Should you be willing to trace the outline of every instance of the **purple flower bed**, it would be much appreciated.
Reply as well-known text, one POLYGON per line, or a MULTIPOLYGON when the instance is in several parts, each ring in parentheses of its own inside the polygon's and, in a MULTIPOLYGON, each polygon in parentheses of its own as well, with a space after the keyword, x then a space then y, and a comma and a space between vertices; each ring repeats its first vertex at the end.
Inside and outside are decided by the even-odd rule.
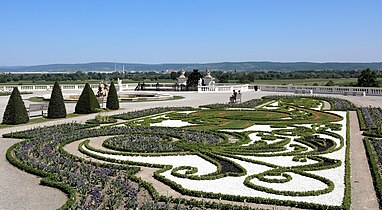
POLYGON ((214 109, 223 108, 253 108, 267 101, 268 100, 258 99, 254 99, 240 103, 220 103, 204 105, 200 106, 201 107, 214 109))
POLYGON ((103 144, 104 147, 113 149, 115 150, 131 152, 168 152, 181 151, 182 149, 181 147, 177 146, 175 142, 173 142, 171 137, 154 135, 142 134, 129 134, 127 135, 119 136, 110 138, 104 141, 103 144))
POLYGON ((370 114, 369 109, 368 107, 362 107, 361 110, 362 115, 365 122, 367 128, 375 128, 376 126, 376 125, 373 118, 370 114))
MULTIPOLYGON (((90 126, 73 123, 60 125, 40 128, 3 135, 6 137, 27 139, 16 146, 13 151, 13 155, 21 162, 34 170, 51 175, 53 180, 67 185, 76 192, 76 198, 74 203, 69 207, 73 209, 136 209, 142 207, 143 203, 139 203, 138 194, 142 188, 137 184, 132 182, 128 177, 137 172, 140 168, 121 165, 105 164, 90 162, 65 152, 61 146, 77 140, 86 138, 109 135, 134 134, 142 133, 150 139, 158 142, 158 138, 154 134, 161 136, 175 136, 185 145, 199 145, 202 147, 208 147, 208 144, 216 144, 222 142, 223 138, 213 133, 202 131, 162 128, 106 127, 99 129, 86 129, 90 126)), ((150 196, 145 201, 144 205, 153 206, 160 208, 163 204, 155 202, 150 196)))
POLYGON ((125 178, 126 174, 132 174, 137 172, 138 168, 125 166, 117 166, 109 164, 101 164, 89 162, 71 155, 59 149, 62 145, 82 137, 82 135, 87 133, 83 128, 87 127, 79 124, 65 124, 61 125, 41 128, 5 135, 11 137, 21 137, 30 139, 23 142, 13 151, 16 158, 25 164, 33 168, 46 173, 53 174, 53 180, 69 185, 76 192, 77 198, 72 208, 77 209, 93 209, 102 208, 115 209, 122 205, 127 208, 137 208, 137 194, 139 190, 131 181, 125 178), (108 189, 113 191, 114 195, 123 198, 121 201, 112 203, 112 207, 106 202, 111 198, 103 192, 108 189), (124 180, 123 188, 114 186, 115 180, 124 180), (126 205, 125 200, 133 201, 126 205))
POLYGON ((156 107, 158 108, 154 108, 136 111, 129 112, 115 115, 112 116, 113 118, 127 120, 137 118, 160 113, 170 111, 183 111, 194 110, 194 108, 190 107, 156 107))
POLYGON ((379 140, 373 139, 373 145, 378 156, 378 159, 381 164, 382 162, 382 140, 379 140))

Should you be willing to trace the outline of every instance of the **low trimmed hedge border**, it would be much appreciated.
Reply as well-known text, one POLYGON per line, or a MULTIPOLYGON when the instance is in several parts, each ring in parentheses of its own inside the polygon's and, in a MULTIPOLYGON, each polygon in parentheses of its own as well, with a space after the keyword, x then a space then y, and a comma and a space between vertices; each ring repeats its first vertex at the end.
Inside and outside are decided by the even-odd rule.
POLYGON ((371 143, 372 139, 368 137, 365 137, 363 140, 365 147, 367 155, 371 173, 372 175, 374 187, 376 191, 380 207, 381 205, 382 207, 382 198, 381 200, 382 194, 382 179, 379 167, 378 161, 378 157, 374 154, 373 147, 371 143))

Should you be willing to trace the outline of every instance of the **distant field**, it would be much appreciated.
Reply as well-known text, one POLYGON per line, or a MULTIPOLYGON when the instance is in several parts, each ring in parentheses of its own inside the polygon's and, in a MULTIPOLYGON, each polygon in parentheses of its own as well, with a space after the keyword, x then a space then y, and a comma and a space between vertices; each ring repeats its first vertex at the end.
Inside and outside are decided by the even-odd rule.
MULTIPOLYGON (((357 83, 357 78, 346 78, 342 79, 298 79, 278 80, 258 80, 254 82, 257 84, 261 84, 280 85, 285 85, 289 84, 300 85, 312 85, 315 83, 316 83, 321 86, 323 86, 330 80, 332 80, 333 81, 335 85, 342 86, 346 86, 353 82, 353 84, 357 83)), ((382 79, 379 79, 380 83, 382 80, 382 79)))
MULTIPOLYGON (((323 79, 320 78, 316 79, 291 79, 269 80, 256 80, 251 84, 257 84, 280 85, 286 85, 290 84, 297 85, 312 85, 316 83, 320 86, 324 86, 329 80, 332 80, 336 86, 348 86, 352 83, 353 84, 357 84, 357 78, 330 79, 323 79)), ((39 85, 54 84, 50 81, 35 81, 37 82, 29 81, 20 81, 16 82, 0 83, 0 85, 39 85)), ((96 84, 100 82, 100 80, 89 80, 85 81, 59 81, 60 84, 83 84, 87 83, 96 84)), ((157 80, 153 81, 149 80, 139 81, 139 82, 152 83, 175 83, 175 80, 166 79, 161 80, 157 80)), ((136 81, 124 79, 123 82, 124 84, 129 83, 139 83, 136 81)), ((382 78, 378 78, 377 80, 382 87, 382 78)), ((231 80, 230 79, 229 83, 236 83, 239 81, 231 80)))

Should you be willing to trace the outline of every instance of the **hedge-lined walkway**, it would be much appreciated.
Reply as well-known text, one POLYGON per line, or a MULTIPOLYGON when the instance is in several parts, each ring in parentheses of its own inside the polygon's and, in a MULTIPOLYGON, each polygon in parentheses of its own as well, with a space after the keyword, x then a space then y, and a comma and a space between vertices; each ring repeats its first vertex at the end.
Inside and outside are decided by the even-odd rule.
POLYGON ((378 210, 379 208, 378 199, 377 199, 373 184, 368 162, 366 155, 364 146, 362 133, 359 128, 357 113, 353 110, 350 114, 350 125, 351 147, 350 151, 351 173, 352 198, 351 209, 358 210, 364 209, 371 210, 378 210))

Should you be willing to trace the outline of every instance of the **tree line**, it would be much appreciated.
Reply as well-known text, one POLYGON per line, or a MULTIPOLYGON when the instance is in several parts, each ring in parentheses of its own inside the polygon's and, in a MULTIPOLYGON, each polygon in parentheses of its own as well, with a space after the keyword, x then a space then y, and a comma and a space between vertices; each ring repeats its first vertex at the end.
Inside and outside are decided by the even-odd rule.
MULTIPOLYGON (((112 72, 108 73, 96 72, 84 72, 78 71, 74 73, 59 73, 29 74, 15 74, 9 73, 1 75, 0 79, 0 83, 15 82, 22 84, 23 81, 37 82, 46 81, 50 82, 59 81, 77 81, 100 80, 117 80, 117 78, 138 82, 139 81, 151 81, 155 82, 161 80, 175 80, 180 75, 180 71, 174 71, 168 74, 160 72, 112 72)), ((267 71, 253 72, 219 71, 211 71, 212 76, 215 77, 217 82, 222 83, 236 82, 239 83, 252 83, 258 80, 270 80, 293 79, 323 79, 352 78, 360 78, 362 70, 353 70, 349 71, 337 70, 324 70, 322 71, 299 71, 287 72, 267 71)), ((382 77, 382 71, 373 71, 376 78, 382 77)), ((193 71, 188 71, 184 74, 188 78, 193 71)), ((201 72, 202 76, 204 73, 202 70, 201 72)))

